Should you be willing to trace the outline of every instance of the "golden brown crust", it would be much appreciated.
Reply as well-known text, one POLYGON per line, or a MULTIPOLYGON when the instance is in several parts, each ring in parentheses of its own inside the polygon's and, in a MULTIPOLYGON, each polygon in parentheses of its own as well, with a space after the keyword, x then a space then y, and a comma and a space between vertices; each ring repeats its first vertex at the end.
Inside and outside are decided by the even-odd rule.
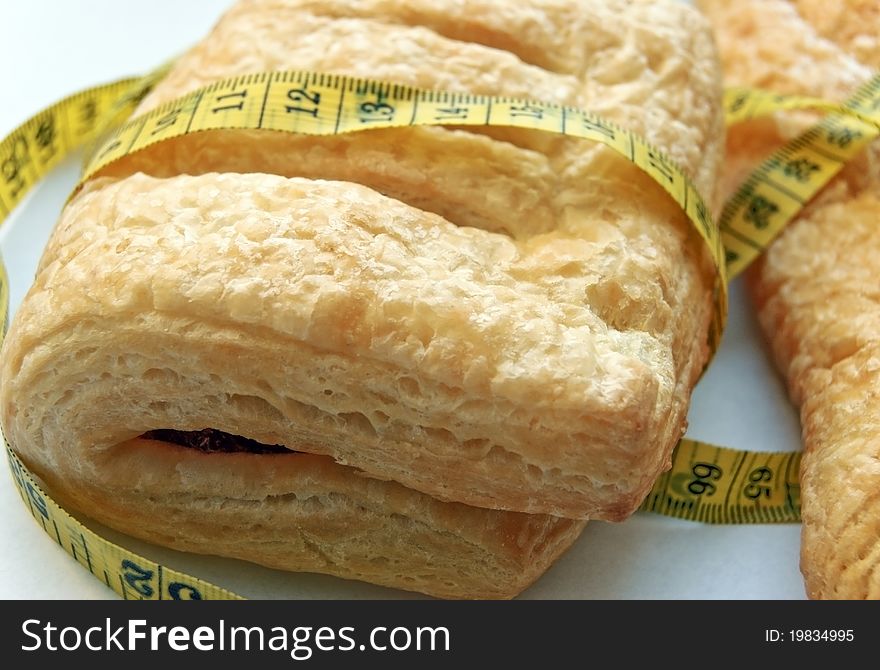
MULTIPOLYGON (((163 144, 117 165, 87 186, 66 208, 42 259, 36 280, 14 321, 0 365, 3 427, 27 463, 75 505, 106 522, 182 548, 236 556, 293 569, 320 570, 448 596, 510 596, 530 582, 575 538, 583 524, 543 514, 622 519, 637 507, 683 432, 690 393, 704 362, 714 273, 703 245, 674 203, 649 178, 605 148, 522 131, 417 129, 327 139, 221 130, 163 144), (270 457, 239 456, 234 473, 210 458, 164 448, 136 439, 150 429, 198 430, 208 427, 322 456, 291 457, 281 492, 291 505, 268 505, 282 527, 257 525, 266 497, 270 457), (338 529, 357 525, 359 516, 376 531, 346 544, 338 529), (332 532, 316 528, 308 513, 323 499, 332 532), (253 529, 253 543, 217 531, 237 521, 253 529), (535 517, 468 508, 459 502, 541 514, 535 517), (314 482, 297 476, 297 463, 315 464, 314 482), (165 513, 178 521, 173 537, 156 519, 165 513), (142 480, 130 481, 131 461, 143 463, 142 480), (290 549, 279 543, 289 522, 295 530, 290 549), (394 570, 375 557, 385 555, 398 561, 394 570), (222 514, 214 490, 230 500, 222 514)), ((647 136, 679 162, 705 192, 712 194, 721 150, 718 67, 708 29, 694 12, 676 2, 469 2, 444 4, 440 12, 427 2, 318 3, 259 1, 240 3, 144 102, 144 110, 220 76, 271 69, 321 69, 431 87, 552 100, 590 107, 647 136)))
POLYGON ((801 565, 811 598, 880 598, 880 414, 880 311, 876 286, 878 244, 875 237, 880 202, 880 185, 845 199, 811 208, 769 252, 754 279, 753 291, 764 331, 771 335, 774 352, 787 380, 791 395, 801 408, 805 453, 802 470, 803 539, 801 565))
MULTIPOLYGON (((801 565, 810 598, 880 598, 880 386, 880 311, 876 281, 880 265, 880 239, 875 232, 880 212, 880 153, 876 144, 851 164, 794 220, 750 272, 749 281, 760 318, 794 402, 800 406, 805 452, 802 468, 803 534, 801 565)), ((824 14, 815 11, 819 3, 756 0, 734 3, 702 0, 717 29, 726 71, 734 85, 770 85, 781 92, 820 95, 839 100, 871 74, 855 57, 826 38, 838 12, 866 16, 862 2, 821 3, 824 14)), ((782 117, 734 127, 727 138, 734 172, 743 173, 799 126, 782 117)), ((725 181, 732 186, 737 180, 729 175, 725 181)), ((850 39, 841 33, 841 45, 850 39)), ((874 59, 880 54, 874 41, 874 59)))

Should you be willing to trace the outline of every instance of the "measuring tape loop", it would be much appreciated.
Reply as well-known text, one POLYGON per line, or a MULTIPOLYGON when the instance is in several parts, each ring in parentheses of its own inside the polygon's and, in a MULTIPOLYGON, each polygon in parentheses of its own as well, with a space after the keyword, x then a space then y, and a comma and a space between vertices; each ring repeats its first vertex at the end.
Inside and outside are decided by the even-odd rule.
MULTIPOLYGON (((212 129, 261 129, 318 135, 417 125, 495 125, 540 130, 591 140, 612 148, 654 178, 682 208, 709 249, 718 269, 717 299, 710 344, 717 347, 726 314, 726 261, 733 275, 744 267, 732 213, 745 202, 739 192, 728 204, 719 230, 689 178, 664 154, 633 133, 583 110, 539 102, 430 91, 383 82, 304 72, 265 73, 221 80, 119 125, 164 74, 162 69, 144 77, 123 80, 77 93, 34 115, 0 143, 0 223, 8 216, 29 190, 73 149, 91 143, 80 184, 115 161, 161 141, 212 129)), ((800 509, 798 477, 800 452, 756 453, 728 449, 685 438, 674 451, 671 470, 660 477, 640 509, 708 523, 761 523, 798 521, 800 509)), ((6 441, 7 454, 14 482, 32 515, 51 538, 124 599, 233 599, 239 596, 203 580, 166 567, 99 536, 69 514, 48 495, 6 441)), ((814 108, 833 112, 806 141, 788 149, 788 159, 797 160, 805 146, 820 147, 816 138, 838 137, 834 161, 845 161, 877 136, 880 76, 858 91, 844 109, 817 99, 785 98, 762 92, 738 90, 727 95, 728 119, 742 120, 784 109, 814 108)), ((742 188, 752 198, 761 196, 769 178, 760 169, 742 188)), ((5 267, 0 262, 0 307, 7 327, 9 287, 5 267)), ((750 200, 745 205, 750 220, 764 212, 750 200)), ((748 247, 767 246, 770 237, 749 237, 748 247)), ((782 218, 772 211, 772 226, 782 218)), ((811 178, 816 170, 804 166, 811 178)))
POLYGON ((727 88, 724 92, 723 101, 726 124, 730 126, 749 120, 768 116, 780 111, 793 111, 812 110, 845 115, 859 120, 880 129, 880 120, 877 116, 876 97, 880 92, 880 74, 877 74, 858 89, 850 99, 843 103, 837 103, 814 97, 791 95, 779 95, 759 89, 736 87, 727 88))
POLYGON ((782 230, 823 187, 880 134, 880 72, 856 91, 850 99, 840 105, 801 96, 778 96, 762 91, 735 89, 725 94, 725 106, 728 125, 786 110, 813 109, 832 112, 828 116, 774 153, 755 170, 726 203, 718 222, 726 252, 727 273, 730 279, 734 278, 762 253, 782 230))

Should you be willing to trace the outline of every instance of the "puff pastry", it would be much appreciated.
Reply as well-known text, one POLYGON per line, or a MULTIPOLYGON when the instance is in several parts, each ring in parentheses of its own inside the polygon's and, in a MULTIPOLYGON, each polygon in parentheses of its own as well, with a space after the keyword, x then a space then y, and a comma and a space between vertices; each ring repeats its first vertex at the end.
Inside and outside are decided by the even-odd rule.
MULTIPOLYGON (((524 131, 415 129, 323 138, 231 131, 207 132, 161 145, 116 165, 88 185, 66 208, 41 261, 36 280, 13 323, 1 362, 3 427, 26 462, 74 504, 93 516, 164 543, 297 569, 322 570, 445 595, 510 595, 536 576, 575 538, 583 523, 552 517, 622 519, 637 508, 683 431, 690 392, 705 362, 714 273, 707 252, 677 206, 641 171, 602 147, 524 131), (154 430, 200 431, 208 428, 309 454, 206 454, 140 437, 154 430), (318 535, 306 512, 324 509, 334 530, 318 535), (283 520, 267 529, 258 518, 268 507, 283 520), (369 512, 371 533, 350 531, 369 512), (171 514, 180 530, 170 531, 160 515, 171 514), (214 465, 213 459, 236 459, 234 469, 214 465)), ((641 133, 676 159, 711 198, 721 153, 720 74, 708 26, 694 10, 674 2, 325 2, 261 1, 239 3, 143 103, 144 110, 220 76, 275 69, 319 69, 429 87, 547 99, 589 107, 641 133)))
MULTIPOLYGON (((876 283, 880 265, 880 237, 876 234, 880 212, 880 149, 876 142, 819 194, 750 270, 749 281, 761 321, 794 402, 800 407, 805 452, 801 471, 803 518, 801 565, 809 597, 818 598, 880 598, 880 319, 876 283)), ((731 84, 764 86, 776 91, 844 99, 849 91, 872 76, 869 67, 880 62, 880 37, 877 33, 878 3, 855 0, 831 4, 804 1, 756 0, 734 3, 700 0, 717 29, 725 70, 731 84)), ((724 178, 732 186, 743 173, 803 125, 786 116, 734 127, 729 133, 728 150, 735 168, 724 178)))

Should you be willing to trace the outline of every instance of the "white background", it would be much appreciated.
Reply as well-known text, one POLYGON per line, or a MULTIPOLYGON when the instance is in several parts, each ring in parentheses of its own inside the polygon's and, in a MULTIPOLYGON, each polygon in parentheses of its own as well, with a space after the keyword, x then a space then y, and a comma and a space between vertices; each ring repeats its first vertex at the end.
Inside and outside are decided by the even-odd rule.
MULTIPOLYGON (((798 568, 799 525, 713 527, 639 513, 624 524, 591 523, 575 545, 523 598, 804 598, 804 591, 798 568)), ((141 2, 101 0, 0 0, 0 138, 47 104, 81 88, 149 70, 203 36, 231 0, 145 0, 141 2)), ((696 391, 690 415, 689 436, 733 447, 765 451, 799 449, 799 429, 796 416, 769 361, 748 304, 737 281, 733 286, 730 325, 718 356, 696 391)), ((0 598, 116 598, 115 594, 89 574, 43 533, 23 506, 8 474, 0 474, 0 598)), ((325 598, 414 597, 405 593, 324 576, 284 573, 225 559, 187 555, 151 546, 107 531, 114 539, 151 557, 220 584, 248 597, 325 598)), ((78 163, 69 160, 66 168, 55 172, 0 229, 0 248, 10 270, 13 309, 30 283, 41 248, 76 177, 78 163)))

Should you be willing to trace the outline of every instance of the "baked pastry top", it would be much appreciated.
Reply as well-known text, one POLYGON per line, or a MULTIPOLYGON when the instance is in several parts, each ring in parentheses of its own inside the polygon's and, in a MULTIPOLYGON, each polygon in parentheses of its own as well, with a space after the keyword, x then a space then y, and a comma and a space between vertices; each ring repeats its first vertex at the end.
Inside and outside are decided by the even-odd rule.
MULTIPOLYGON (((493 508, 584 518, 622 519, 637 508, 683 432, 690 393, 706 360, 714 273, 708 254, 680 210, 655 182, 605 148, 525 130, 418 128, 319 138, 244 131, 211 131, 164 143, 109 167, 68 205, 41 262, 36 281, 14 322, 3 359, 1 401, 5 427, 27 461, 39 470, 51 468, 56 450, 110 450, 150 430, 211 428, 331 458, 377 479, 390 479, 437 498, 493 508)), ((711 200, 721 154, 720 84, 714 48, 704 20, 679 2, 280 2, 241 2, 178 64, 141 107, 143 111, 218 77, 276 69, 307 69, 367 76, 426 87, 543 99, 586 107, 644 135, 678 162, 711 200)))

